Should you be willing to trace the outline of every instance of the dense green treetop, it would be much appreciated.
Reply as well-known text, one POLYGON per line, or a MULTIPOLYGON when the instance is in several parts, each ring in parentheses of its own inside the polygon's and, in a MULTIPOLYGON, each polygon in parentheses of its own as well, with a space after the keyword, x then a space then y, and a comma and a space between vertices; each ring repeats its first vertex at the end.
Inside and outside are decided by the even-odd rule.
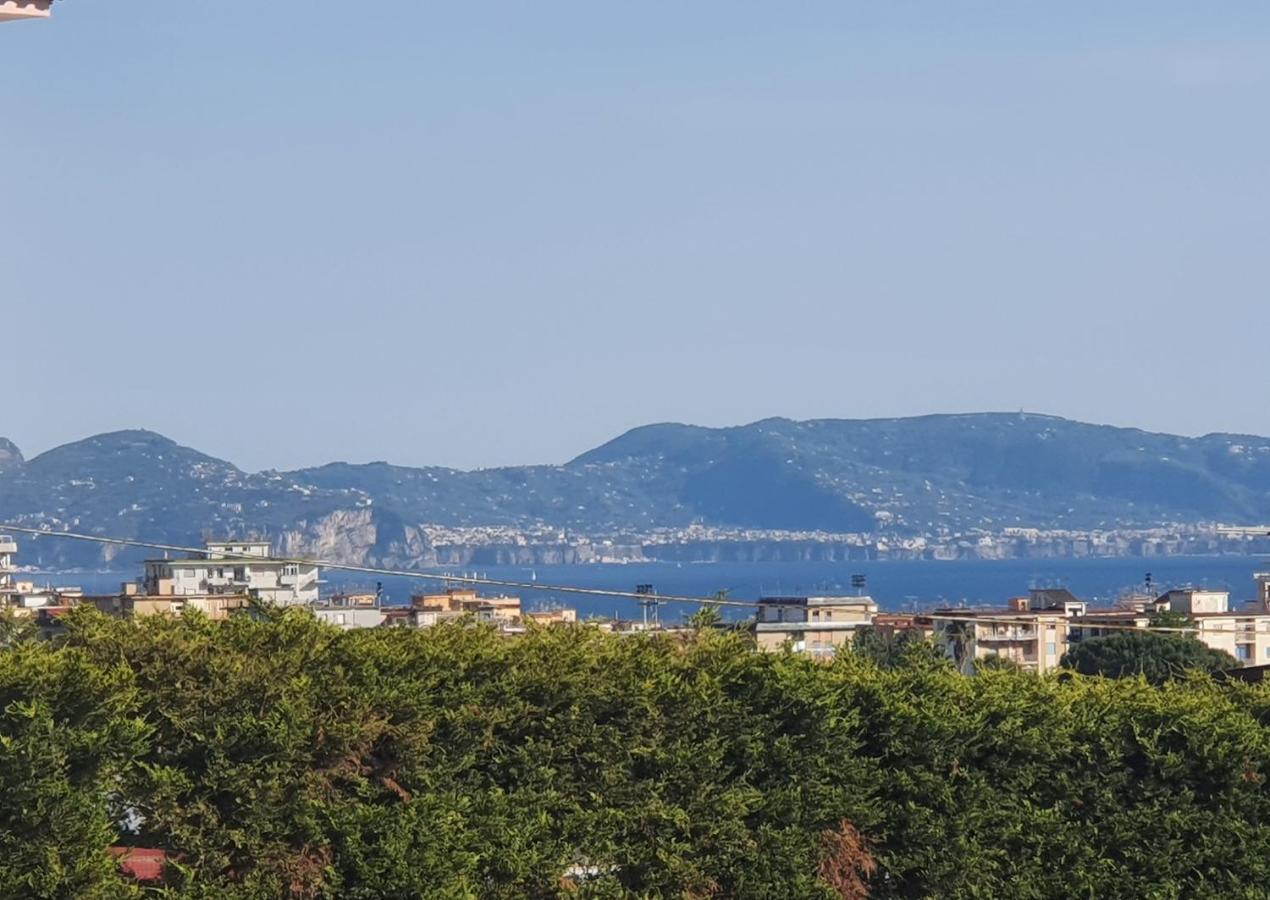
POLYGON ((1136 630, 1087 639, 1075 645, 1063 658, 1062 666, 1087 675, 1102 675, 1114 678, 1141 675, 1155 685, 1194 671, 1218 672, 1236 668, 1241 664, 1230 654, 1209 647, 1193 637, 1136 630))
POLYGON ((887 670, 852 652, 829 665, 792 654, 756 654, 748 636, 704 627, 686 636, 613 637, 584 627, 552 627, 509 640, 479 626, 339 632, 298 611, 215 624, 195 615, 120 622, 77 609, 57 643, 15 642, 0 655, 0 897, 115 897, 141 890, 121 880, 106 851, 117 842, 166 849, 175 861, 160 892, 171 897, 499 897, 1260 898, 1270 882, 1270 689, 1188 676, 1157 687, 1140 678, 1035 677, 1002 670, 967 678, 931 653, 913 652, 887 670))

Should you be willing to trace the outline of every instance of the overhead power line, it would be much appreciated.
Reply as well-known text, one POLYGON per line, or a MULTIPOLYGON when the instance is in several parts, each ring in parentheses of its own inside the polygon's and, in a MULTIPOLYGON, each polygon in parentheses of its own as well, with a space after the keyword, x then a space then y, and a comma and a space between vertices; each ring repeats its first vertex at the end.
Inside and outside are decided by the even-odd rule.
MULTIPOLYGON (((438 574, 334 562, 300 557, 269 557, 273 561, 302 565, 310 565, 330 570, 383 576, 413 578, 431 581, 534 591, 629 599, 648 601, 648 593, 564 585, 555 585, 462 575, 438 574)), ((35 536, 76 540, 108 545, 132 547, 167 552, 206 555, 207 549, 132 539, 118 538, 64 531, 46 530, 0 523, 0 530, 35 536)), ((716 597, 709 598, 657 594, 656 599, 661 602, 751 608, 760 607, 759 602, 727 599, 716 597)), ((227 561, 258 562, 262 558, 246 554, 218 553, 218 557, 227 561)))
MULTIPOLYGON (((268 560, 362 574, 409 578, 442 583, 505 588, 520 590, 626 599, 647 602, 650 595, 644 590, 625 591, 569 585, 556 585, 472 576, 422 572, 334 562, 311 558, 270 556, 268 560)), ((0 531, 51 538, 203 556, 207 555, 207 548, 30 527, 0 523, 0 531)), ((933 621, 1013 625, 1037 625, 1034 618, 1026 613, 1015 615, 1007 612, 996 615, 960 615, 945 610, 912 614, 933 621)), ((1138 632, 1146 630, 1163 633, 1196 634, 1201 630, 1194 626, 1137 626, 1124 624, 1065 620, 1068 629, 1096 629, 1104 632, 1115 631, 1138 632)), ((767 605, 759 602, 718 597, 703 597, 657 594, 658 602, 756 609, 767 605)), ((1240 635, 1270 633, 1270 629, 1246 628, 1237 625, 1230 629, 1218 628, 1205 629, 1205 633, 1235 634, 1240 635)), ((260 561, 260 556, 218 552, 218 560, 247 562, 260 561)), ((807 622, 807 630, 814 631, 817 623, 807 622)), ((1231 612, 1230 616, 1254 615, 1231 612)))

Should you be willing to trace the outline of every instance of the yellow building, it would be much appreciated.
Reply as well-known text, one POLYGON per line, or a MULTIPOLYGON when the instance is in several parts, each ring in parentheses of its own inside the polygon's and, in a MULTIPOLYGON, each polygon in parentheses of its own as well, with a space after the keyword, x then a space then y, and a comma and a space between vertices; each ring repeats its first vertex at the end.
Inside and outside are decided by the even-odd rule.
MULTIPOLYGON (((451 589, 439 594, 416 595, 411 598, 412 609, 418 612, 457 615, 470 615, 481 621, 488 621, 497 624, 504 624, 519 620, 522 615, 522 606, 520 598, 507 596, 487 597, 480 596, 474 589, 451 589)), ((424 618, 430 625, 442 620, 434 616, 424 618)))
POLYGON ((970 662, 994 658, 1014 663, 1024 670, 1041 673, 1057 668, 1067 648, 1069 624, 1068 615, 1060 609, 1032 610, 1026 608, 1026 597, 1023 603, 1017 603, 1005 609, 942 609, 933 614, 936 643, 943 647, 947 655, 968 670, 972 668, 970 662))
POLYGON ((559 608, 527 612, 523 614, 522 620, 527 623, 532 623, 542 626, 546 626, 558 624, 575 624, 577 620, 577 610, 570 608, 559 608))
POLYGON ((878 611, 878 605, 872 598, 864 596, 788 597, 762 597, 756 619, 755 632, 758 649, 765 651, 777 651, 787 646, 795 651, 819 657, 832 657, 840 647, 850 644, 857 628, 871 624, 878 611))
POLYGON ((103 613, 119 618, 129 618, 163 614, 179 616, 188 610, 195 610, 215 621, 223 621, 236 613, 251 608, 251 599, 244 595, 223 594, 207 595, 155 595, 122 593, 118 595, 84 597, 79 602, 96 608, 103 613))

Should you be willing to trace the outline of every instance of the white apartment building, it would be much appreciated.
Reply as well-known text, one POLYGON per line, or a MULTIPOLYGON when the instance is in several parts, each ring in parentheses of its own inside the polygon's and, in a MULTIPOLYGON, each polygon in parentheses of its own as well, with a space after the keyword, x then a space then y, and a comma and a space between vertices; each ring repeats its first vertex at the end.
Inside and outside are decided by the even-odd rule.
POLYGON ((320 570, 318 566, 271 558, 271 544, 266 541, 214 541, 207 543, 205 552, 185 559, 156 559, 146 561, 142 592, 152 596, 189 595, 244 594, 277 606, 312 605, 319 600, 320 570))
POLYGON ((0 535, 0 605, 7 605, 16 591, 14 558, 18 550, 17 543, 13 537, 5 535, 0 535))
POLYGON ((51 13, 51 7, 53 0, 0 0, 0 22, 34 18, 47 18, 51 13))

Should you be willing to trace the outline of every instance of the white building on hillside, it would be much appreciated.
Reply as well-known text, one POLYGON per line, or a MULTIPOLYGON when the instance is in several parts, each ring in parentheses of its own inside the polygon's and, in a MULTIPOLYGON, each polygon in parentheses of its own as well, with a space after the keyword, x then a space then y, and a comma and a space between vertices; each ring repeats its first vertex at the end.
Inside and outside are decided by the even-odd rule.
POLYGON ((272 558, 270 542, 259 541, 216 541, 207 543, 205 552, 185 559, 156 559, 146 561, 143 592, 151 596, 184 595, 244 594, 265 602, 281 606, 315 604, 319 598, 319 566, 272 558))

